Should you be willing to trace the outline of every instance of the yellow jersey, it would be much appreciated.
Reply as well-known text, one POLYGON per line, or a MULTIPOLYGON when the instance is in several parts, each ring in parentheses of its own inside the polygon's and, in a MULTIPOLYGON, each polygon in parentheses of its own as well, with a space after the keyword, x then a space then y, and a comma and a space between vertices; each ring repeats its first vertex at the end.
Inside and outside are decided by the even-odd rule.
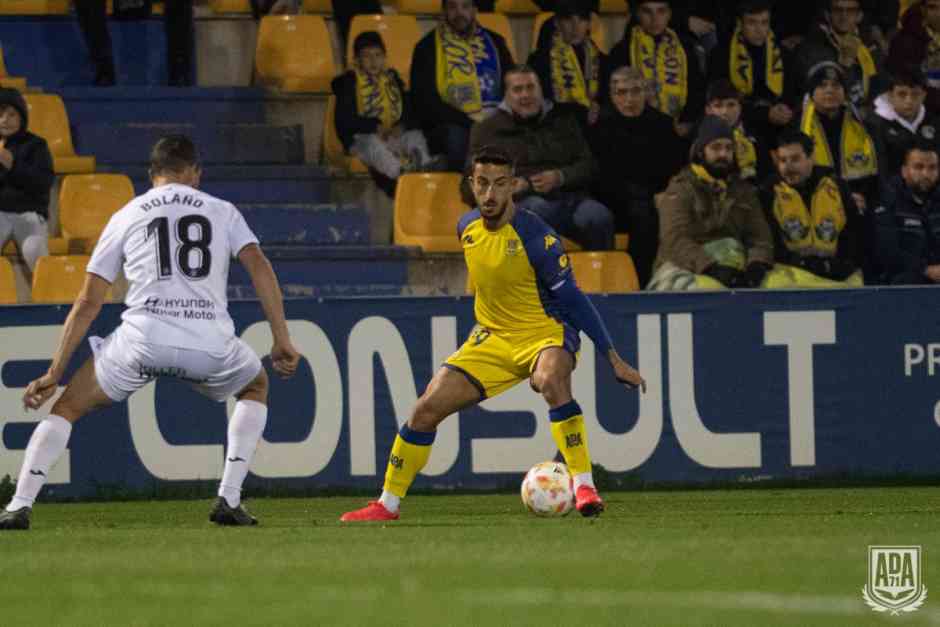
POLYGON ((566 319, 564 307, 551 292, 573 278, 569 259, 563 248, 560 238, 540 217, 530 211, 518 210, 509 222, 496 231, 490 231, 485 226, 479 210, 473 210, 462 216, 458 223, 457 234, 462 244, 470 279, 475 289, 475 316, 478 324, 496 334, 531 334, 556 332, 560 326, 575 327, 566 319))

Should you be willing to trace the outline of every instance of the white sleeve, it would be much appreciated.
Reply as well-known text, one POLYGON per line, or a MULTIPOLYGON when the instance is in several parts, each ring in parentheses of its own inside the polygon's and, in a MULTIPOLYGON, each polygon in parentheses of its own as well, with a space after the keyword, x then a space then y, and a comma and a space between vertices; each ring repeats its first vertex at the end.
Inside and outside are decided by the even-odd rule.
POLYGON ((230 224, 228 236, 230 249, 233 257, 238 255, 241 250, 246 246, 260 243, 257 237, 250 228, 239 210, 232 205, 231 207, 233 216, 230 224))
POLYGON ((112 216, 102 233, 89 262, 86 271, 97 275, 111 283, 113 283, 122 269, 124 261, 124 229, 118 225, 119 212, 112 216))

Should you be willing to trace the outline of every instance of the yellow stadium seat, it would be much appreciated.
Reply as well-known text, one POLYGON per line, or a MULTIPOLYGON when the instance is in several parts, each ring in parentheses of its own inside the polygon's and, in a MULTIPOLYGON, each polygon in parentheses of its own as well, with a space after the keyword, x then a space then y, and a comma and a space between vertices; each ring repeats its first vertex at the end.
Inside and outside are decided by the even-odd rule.
POLYGON ((614 251, 604 252, 575 252, 569 254, 573 270, 578 284, 584 292, 597 293, 625 293, 639 291, 639 282, 632 258, 626 252, 614 251))
POLYGON ((461 215, 470 209, 461 199, 460 189, 461 175, 454 173, 434 174, 406 174, 399 178, 395 197, 394 218, 394 241, 395 245, 419 246, 426 252, 459 252, 463 249, 456 235, 456 226, 461 215))
POLYGON ((68 117, 63 101, 57 94, 24 94, 29 114, 29 130, 47 141, 53 157, 55 172, 59 174, 84 173, 94 172, 96 163, 94 156, 77 156, 74 151, 68 117))
POLYGON ((386 46, 387 52, 387 65, 397 70, 406 86, 409 84, 411 63, 414 49, 422 36, 421 29, 416 18, 412 15, 377 15, 358 15, 354 17, 351 23, 348 39, 347 54, 347 66, 351 67, 354 61, 353 44, 357 35, 366 31, 377 31, 381 36, 386 46))
POLYGON ((506 15, 499 13, 478 13, 478 21, 483 27, 500 35, 505 39, 508 47, 514 58, 519 58, 512 29, 509 20, 506 15))
POLYGON ((89 260, 89 256, 68 255, 66 256, 49 256, 41 257, 38 261, 33 275, 32 300, 36 303, 71 303, 75 301, 85 281, 86 269, 89 260))
POLYGON ((67 15, 69 12, 69 0, 2 0, 0 3, 0 15, 67 15))
POLYGON ((328 98, 323 131, 324 152, 328 165, 354 173, 367 173, 369 169, 357 158, 346 154, 335 127, 335 119, 336 97, 332 95, 328 98))
POLYGON ((0 257, 0 304, 16 304, 18 301, 15 278, 12 264, 6 258, 0 257))
POLYGON ((76 246, 69 246, 70 252, 91 253, 102 231, 113 214, 133 199, 135 195, 133 184, 127 176, 120 174, 94 174, 90 175, 70 175, 63 178, 59 194, 59 219, 64 239, 76 241, 76 246))
POLYGON ((399 13, 410 14, 439 14, 441 10, 441 0, 396 0, 392 4, 399 13))
POLYGON ((240 14, 251 13, 251 9, 250 0, 210 0, 209 3, 212 12, 217 14, 236 13, 240 14))
POLYGON ((307 13, 329 14, 333 14, 333 8, 332 6, 333 0, 303 0, 303 11, 307 13))
MULTIPOLYGON (((598 15, 592 13, 591 30, 591 38, 601 51, 605 53, 609 52, 609 48, 606 28, 598 15)), ((548 12, 538 13, 535 19, 533 31, 533 48, 536 46, 541 28, 544 23, 553 16, 553 13, 548 12)))
POLYGON ((539 7, 531 0, 496 0, 495 11, 499 13, 516 14, 536 14, 540 12, 539 7))
POLYGON ((26 88, 26 79, 19 77, 12 77, 8 75, 8 71, 6 67, 3 55, 2 46, 0 46, 0 86, 8 88, 13 88, 23 92, 26 88))
POLYGON ((329 92, 331 79, 337 74, 337 65, 332 53, 331 39, 324 17, 309 15, 291 16, 266 16, 261 19, 258 35, 255 63, 257 79, 260 84, 272 86, 291 92, 329 92))
POLYGON ((624 0, 600 0, 599 5, 599 12, 603 14, 625 14, 629 13, 629 4, 624 0))

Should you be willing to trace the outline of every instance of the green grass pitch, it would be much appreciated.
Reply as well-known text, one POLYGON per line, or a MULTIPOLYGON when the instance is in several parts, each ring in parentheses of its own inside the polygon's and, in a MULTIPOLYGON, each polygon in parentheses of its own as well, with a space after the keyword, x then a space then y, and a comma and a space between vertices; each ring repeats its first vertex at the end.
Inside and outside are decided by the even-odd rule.
POLYGON ((598 520, 585 520, 574 514, 562 519, 538 519, 522 511, 518 497, 510 495, 416 496, 406 500, 403 520, 383 525, 345 526, 337 521, 342 511, 365 504, 363 498, 257 499, 247 504, 262 522, 258 528, 216 528, 206 521, 210 502, 191 501, 37 505, 31 531, 0 533, 0 624, 7 625, 487 625, 748 626, 940 625, 940 564, 932 563, 933 549, 940 546, 940 488, 872 488, 866 489, 754 490, 608 493, 608 511, 598 520), (896 617, 871 612, 860 593, 867 580, 867 546, 871 544, 923 545, 928 599, 919 611, 896 617))

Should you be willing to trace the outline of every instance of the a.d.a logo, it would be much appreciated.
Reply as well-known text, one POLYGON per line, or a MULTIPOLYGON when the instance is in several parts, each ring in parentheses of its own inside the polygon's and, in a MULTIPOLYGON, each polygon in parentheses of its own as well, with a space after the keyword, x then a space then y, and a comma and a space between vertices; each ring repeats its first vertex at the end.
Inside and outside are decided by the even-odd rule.
POLYGON ((865 602, 875 612, 889 612, 893 615, 897 615, 901 612, 912 612, 920 608, 927 596, 927 589, 924 585, 923 574, 923 564, 921 560, 922 546, 869 546, 868 561, 868 581, 862 592, 865 602))

